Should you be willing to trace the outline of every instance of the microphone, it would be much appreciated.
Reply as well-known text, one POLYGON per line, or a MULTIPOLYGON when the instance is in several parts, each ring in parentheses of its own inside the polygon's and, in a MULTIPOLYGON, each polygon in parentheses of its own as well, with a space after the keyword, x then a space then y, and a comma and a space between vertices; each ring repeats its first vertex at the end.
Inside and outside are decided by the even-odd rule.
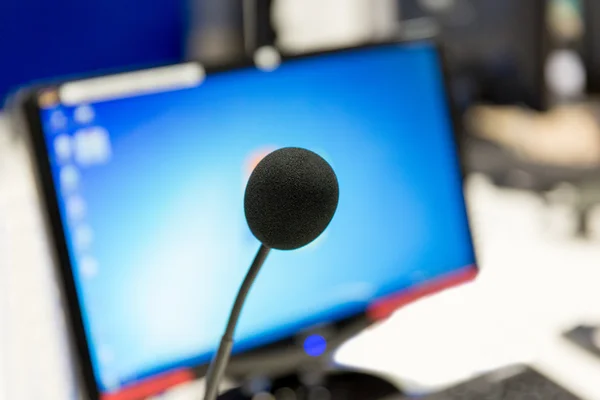
POLYGON ((252 173, 247 184, 244 200, 244 209, 247 222, 252 233, 262 243, 239 290, 230 314, 228 322, 217 351, 209 367, 206 378, 206 388, 204 400, 216 400, 220 382, 224 374, 233 346, 233 336, 244 303, 251 286, 271 249, 284 250, 292 250, 300 248, 312 242, 326 229, 333 217, 337 208, 339 196, 339 187, 337 178, 332 168, 322 157, 311 151, 301 148, 289 147, 274 151, 261 160, 252 173))

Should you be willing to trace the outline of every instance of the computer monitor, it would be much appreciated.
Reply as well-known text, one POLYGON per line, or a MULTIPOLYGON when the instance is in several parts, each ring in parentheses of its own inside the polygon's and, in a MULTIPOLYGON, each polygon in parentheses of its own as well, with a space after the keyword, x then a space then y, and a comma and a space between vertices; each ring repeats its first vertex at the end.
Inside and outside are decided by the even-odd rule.
POLYGON ((452 91, 460 107, 464 108, 474 102, 484 102, 498 104, 522 104, 542 111, 546 106, 546 95, 544 76, 544 67, 546 60, 546 0, 400 0, 400 17, 407 35, 429 32, 438 36, 445 49, 445 53, 451 78, 452 91))
MULTIPOLYGON (((234 356, 297 336, 314 328, 367 316, 372 321, 388 315, 396 307, 422 295, 472 278, 477 270, 463 195, 461 173, 453 135, 453 124, 437 49, 430 43, 391 43, 289 58, 277 63, 244 66, 211 72, 194 63, 71 82, 35 90, 27 107, 36 163, 50 217, 86 381, 92 399, 115 400, 186 380, 211 359, 239 286, 259 245, 246 225, 243 208, 244 186, 253 168, 266 153, 283 146, 299 146, 317 152, 333 166, 340 182, 339 210, 323 235, 310 245, 293 252, 273 251, 260 273, 244 307, 235 337, 234 356)), ((306 357, 319 356, 312 347, 306 357)))
POLYGON ((600 94, 600 5, 597 0, 585 0, 583 3, 583 15, 585 28, 585 32, 583 42, 583 53, 587 76, 587 89, 590 94, 600 94))

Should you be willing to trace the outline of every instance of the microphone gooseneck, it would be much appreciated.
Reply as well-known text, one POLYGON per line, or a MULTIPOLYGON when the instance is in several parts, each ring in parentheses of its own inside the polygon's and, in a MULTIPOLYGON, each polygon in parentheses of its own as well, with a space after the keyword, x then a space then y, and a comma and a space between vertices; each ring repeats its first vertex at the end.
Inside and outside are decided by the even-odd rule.
POLYGON ((249 178, 244 197, 244 211, 250 229, 261 245, 249 270, 241 285, 230 314, 228 322, 217 351, 210 364, 206 378, 206 388, 204 400, 215 400, 218 394, 219 385, 224 374, 234 343, 233 338, 236 326, 248 293, 271 249, 290 250, 302 247, 312 242, 326 229, 333 217, 337 208, 339 196, 339 190, 337 178, 331 166, 317 154, 305 149, 289 147, 276 150, 265 157, 256 167, 249 178))
POLYGON ((231 311, 224 334, 221 339, 217 353, 215 355, 207 373, 206 379, 207 385, 206 384, 205 400, 213 400, 217 397, 219 384, 224 374, 231 352, 233 345, 233 337, 235 330, 243 305, 251 287, 258 273, 269 253, 271 249, 262 244, 255 257, 253 262, 244 279, 238 293, 231 311))

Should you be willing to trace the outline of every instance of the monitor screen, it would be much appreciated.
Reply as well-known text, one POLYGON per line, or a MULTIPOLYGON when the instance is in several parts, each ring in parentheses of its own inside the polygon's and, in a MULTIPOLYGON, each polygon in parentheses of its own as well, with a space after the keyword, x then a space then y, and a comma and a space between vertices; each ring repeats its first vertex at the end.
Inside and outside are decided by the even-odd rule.
MULTIPOLYGON (((41 108, 41 119, 59 210, 97 385, 102 392, 111 392, 161 372, 208 363, 223 331, 235 294, 259 246, 246 224, 243 208, 244 186, 254 166, 271 150, 288 146, 306 147, 324 157, 336 171, 341 191, 337 213, 326 231, 311 244, 296 251, 272 251, 252 288, 236 332, 234 353, 257 348, 318 325, 359 315, 375 301, 436 279, 474 269, 474 255, 462 191, 462 182, 439 59, 435 47, 425 43, 380 45, 290 59, 269 70, 248 67, 210 73, 194 85, 97 100, 80 104, 58 103, 41 108)), ((95 88, 103 88, 102 78, 95 78, 95 88)))

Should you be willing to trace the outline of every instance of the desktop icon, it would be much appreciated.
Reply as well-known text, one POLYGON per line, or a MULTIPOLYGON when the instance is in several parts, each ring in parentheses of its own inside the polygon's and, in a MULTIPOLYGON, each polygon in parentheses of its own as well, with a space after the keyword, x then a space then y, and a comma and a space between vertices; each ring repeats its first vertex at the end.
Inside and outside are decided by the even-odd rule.
POLYGON ((66 201, 66 209, 68 218, 73 221, 79 221, 83 219, 86 213, 86 204, 82 197, 78 195, 71 195, 66 201))
POLYGON ((66 134, 59 134, 54 140, 53 147, 54 145, 54 151, 56 155, 56 158, 58 162, 62 163, 70 161, 72 154, 72 144, 70 136, 66 134))
POLYGON ((42 109, 46 109, 55 107, 59 104, 60 100, 59 98, 58 91, 54 89, 49 89, 39 93, 38 98, 38 103, 42 109))
POLYGON ((65 114, 62 110, 55 110, 51 112, 49 120, 50 125, 51 129, 55 131, 64 130, 67 126, 67 118, 65 114))
POLYGON ((80 180, 80 174, 78 170, 75 166, 71 165, 67 165, 61 168, 59 176, 61 189, 66 192, 73 192, 78 188, 80 180))
POLYGON ((111 369, 107 368, 103 368, 101 374, 101 379, 103 384, 108 391, 115 391, 119 389, 121 385, 118 375, 111 369))
POLYGON ((83 224, 76 227, 74 231, 74 244, 75 248, 79 251, 84 251, 89 249, 93 241, 94 237, 94 233, 91 227, 87 224, 83 224))
POLYGON ((88 124, 92 122, 95 118, 95 114, 94 110, 91 106, 87 105, 81 105, 75 109, 74 114, 74 119, 76 123, 83 124, 88 124))
POLYGON ((96 259, 90 256, 83 256, 80 261, 80 272, 82 277, 87 279, 94 278, 98 273, 98 263, 96 259))
POLYGON ((102 164, 104 164, 110 160, 112 153, 109 135, 107 130, 102 127, 95 126, 95 127, 84 128, 75 132, 74 139, 74 153, 75 159, 80 165, 87 166, 102 164))

